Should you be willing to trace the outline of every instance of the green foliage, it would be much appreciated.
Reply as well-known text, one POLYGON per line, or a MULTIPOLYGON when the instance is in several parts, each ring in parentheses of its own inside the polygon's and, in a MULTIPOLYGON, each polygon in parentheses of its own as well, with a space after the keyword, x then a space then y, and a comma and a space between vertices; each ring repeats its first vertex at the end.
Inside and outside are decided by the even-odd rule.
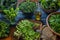
POLYGON ((4 7, 6 6, 0 5, 0 9, 2 9, 2 10, 6 8, 4 7))
POLYGON ((23 12, 26 13, 30 13, 35 11, 36 7, 37 9, 36 3, 32 2, 23 2, 19 5, 19 9, 23 12))
POLYGON ((7 37, 9 33, 9 24, 5 23, 7 22, 1 21, 0 22, 0 38, 5 37, 7 37))
POLYGON ((58 3, 58 0, 40 0, 40 3, 42 7, 43 7, 44 9, 47 9, 47 10, 57 10, 59 8, 59 5, 58 4, 60 4, 58 3), (57 4, 58 3, 58 4, 57 4))
POLYGON ((16 8, 16 4, 17 2, 16 1, 18 0, 0 0, 0 10, 8 9, 12 7, 16 8))
POLYGON ((60 33, 60 14, 55 14, 57 15, 51 15, 51 17, 49 19, 49 23, 51 27, 55 32, 60 33))
POLYGON ((58 0, 58 3, 57 3, 60 8, 60 0, 58 0))
POLYGON ((12 23, 16 22, 15 21, 15 17, 17 16, 17 12, 19 11, 19 8, 16 8, 15 11, 12 7, 10 10, 4 10, 5 16, 5 18, 11 22, 12 23))
MULTIPOLYGON (((24 40, 36 40, 40 37, 40 33, 36 32, 32 29, 33 27, 34 25, 35 27, 35 23, 31 22, 27 20, 22 20, 21 23, 20 21, 16 27, 16 32, 15 30, 14 35, 18 37, 19 35, 19 37, 22 36, 24 40)), ((38 26, 39 26, 39 25, 38 24, 38 26)))

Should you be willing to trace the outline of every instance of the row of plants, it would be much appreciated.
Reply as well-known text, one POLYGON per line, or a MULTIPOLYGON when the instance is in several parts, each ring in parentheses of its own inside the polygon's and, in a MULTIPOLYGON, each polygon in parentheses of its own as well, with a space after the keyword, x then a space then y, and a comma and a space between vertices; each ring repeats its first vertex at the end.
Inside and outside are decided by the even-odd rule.
MULTIPOLYGON (((58 0, 39 0, 40 5, 42 8, 43 9, 49 12, 49 13, 57 10, 60 8, 60 1, 58 0)), ((29 1, 31 0, 26 0, 26 1, 21 3, 20 5, 19 3, 19 7, 22 12, 26 14, 27 13, 33 13, 37 7, 36 3, 37 5, 37 3, 29 1)))
MULTIPOLYGON (((43 8, 48 10, 58 10, 60 8, 60 1, 59 0, 39 0, 40 3, 40 5, 43 8)), ((29 10, 31 9, 32 10, 36 8, 36 3, 34 3, 35 7, 34 8, 32 4, 33 4, 33 1, 31 5, 32 5, 32 7, 30 9, 28 8, 28 4, 29 4, 30 0, 26 0, 26 2, 28 2, 28 3, 22 2, 21 5, 18 6, 22 6, 25 3, 27 5, 23 7, 20 7, 24 9, 24 7, 26 7, 27 10, 29 9, 29 10)), ((25 10, 25 12, 24 13, 26 13, 26 12, 29 13, 29 11, 27 11, 25 10)), ((21 9, 22 11, 24 11, 21 9)), ((30 13, 32 13, 30 12, 30 13)), ((30 6, 30 5, 29 6, 30 6)), ((32 12, 33 12, 33 11, 32 12)))
MULTIPOLYGON (((3 24, 0 24, 1 27, 2 27, 1 29, 3 30, 0 30, 1 34, 0 34, 0 38, 7 37, 9 36, 10 30, 9 28, 10 28, 10 24, 12 25, 14 25, 14 23, 17 22, 15 21, 16 16, 17 16, 18 12, 20 9, 21 11, 26 14, 29 14, 30 15, 29 13, 31 13, 34 12, 37 7, 35 2, 30 2, 30 1, 27 1, 20 4, 18 8, 15 9, 14 8, 5 9, 3 8, 4 18, 5 18, 5 20, 8 20, 9 21, 9 23, 11 23, 9 24, 7 22, 0 22, 0 23, 3 23, 3 24), (5 31, 5 30, 7 30, 5 31), (9 26, 8 25, 9 25, 9 26), (4 28, 3 28, 4 27, 4 28)), ((40 24, 35 23, 37 24, 33 23, 34 22, 28 21, 28 20, 22 20, 22 21, 19 21, 19 23, 17 23, 17 25, 16 25, 16 30, 15 29, 14 36, 16 37, 16 36, 20 38, 22 36, 22 38, 23 40, 39 40, 40 39, 40 33, 37 32, 33 29, 34 26, 38 27, 40 24)), ((13 30, 12 30, 13 31, 13 30)), ((12 36, 13 36, 13 35, 12 36)))
MULTIPOLYGON (((39 0, 40 4, 40 5, 43 9, 48 11, 48 10, 52 11, 50 10, 58 10, 60 7, 60 1, 58 0, 39 0)), ((19 4, 19 6, 18 6, 23 13, 33 13, 37 7, 35 2, 31 2, 30 0, 26 0, 26 1, 19 4)), ((15 5, 16 8, 17 3, 16 5, 17 1, 15 0, 0 0, 0 9, 4 9, 9 8, 8 9, 10 8, 14 6, 15 5), (5 2, 5 3, 4 4, 4 2, 5 2), (6 7, 7 8, 5 8, 5 7, 6 7), (14 4, 14 3, 15 3, 15 4, 14 4), (10 7, 10 6, 11 6, 11 7, 10 7)))
MULTIPOLYGON (((43 9, 46 10, 47 12, 52 12, 52 11, 55 11, 58 10, 60 8, 60 1, 59 0, 39 0, 40 3, 40 5, 43 9)), ((31 17, 37 7, 35 2, 30 2, 30 0, 26 0, 25 2, 22 2, 19 6, 20 9, 24 13, 25 17, 27 14, 28 16, 31 14, 31 17), (32 13, 32 14, 31 13, 32 13), (29 15, 28 14, 29 14, 29 15)), ((9 0, 0 0, 0 3, 1 5, 0 5, 0 9, 6 9, 7 7, 8 9, 12 7, 13 6, 16 7, 16 4, 15 3, 17 3, 17 1, 16 0, 11 0, 9 1, 9 0), (6 2, 4 3, 4 2, 6 2), (14 5, 15 4, 15 6, 14 5), (10 6, 11 6, 11 7, 10 6), (9 8, 8 7, 9 7, 9 8)))
MULTIPOLYGON (((8 20, 9 20, 10 24, 14 24, 15 23, 15 19, 19 10, 21 10, 26 17, 30 16, 31 17, 32 17, 31 14, 33 14, 37 7, 35 2, 30 2, 30 0, 26 0, 26 1, 21 3, 18 7, 19 8, 13 9, 15 8, 4 9, 3 7, 4 11, 3 9, 5 19, 8 20), (28 15, 29 16, 27 16, 27 15, 28 15)), ((30 22, 27 20, 22 20, 22 21, 18 23, 16 27, 16 31, 14 32, 14 36, 18 36, 21 37, 22 35, 23 40, 34 40, 38 39, 40 34, 36 32, 32 29, 34 25, 36 26, 36 24, 35 24, 31 22, 30 22), (32 34, 31 35, 31 33, 32 33, 32 34)), ((40 0, 40 3, 43 8, 49 10, 54 10, 52 9, 56 10, 60 8, 60 1, 58 0, 53 1, 51 0, 45 1, 47 0, 40 0), (49 6, 49 4, 50 4, 50 5, 49 6)), ((60 33, 60 28, 59 25, 60 27, 59 23, 60 17, 59 19, 60 16, 58 15, 52 15, 49 20, 49 23, 52 29, 58 33, 60 33), (58 24, 58 25, 57 26, 57 24, 58 24)), ((7 23, 6 25, 6 22, 0 22, 1 24, 0 23, 1 28, 0 33, 1 31, 0 37, 4 37, 8 36, 9 31, 9 27, 7 23), (4 27, 4 28, 3 29, 3 27, 4 27), (6 28, 8 29, 5 29, 6 28), (6 31, 5 32, 5 30, 6 30, 6 31)), ((38 25, 40 24, 37 24, 37 26, 38 25)), ((0 2, 1 2, 1 1, 0 0, 0 2)), ((8 4, 7 3, 7 5, 8 5, 8 4)))

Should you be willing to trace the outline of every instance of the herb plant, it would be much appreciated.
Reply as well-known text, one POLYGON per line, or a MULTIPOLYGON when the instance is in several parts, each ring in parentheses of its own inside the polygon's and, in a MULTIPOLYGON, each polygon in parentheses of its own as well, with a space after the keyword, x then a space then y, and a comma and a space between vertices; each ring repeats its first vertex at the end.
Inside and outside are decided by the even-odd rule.
POLYGON ((36 7, 37 7, 35 2, 30 2, 30 0, 26 0, 26 2, 22 2, 19 6, 19 8, 22 12, 27 13, 31 13, 35 11, 36 7))
MULTIPOLYGON (((40 33, 36 32, 32 29, 34 25, 35 27, 35 24, 34 23, 27 20, 22 20, 21 23, 20 21, 16 27, 16 31, 14 32, 14 36, 20 37, 21 35, 23 38, 23 40, 38 40, 39 36, 40 38, 40 33)), ((39 26, 39 25, 38 24, 38 26, 39 26)))
POLYGON ((11 10, 4 10, 5 16, 6 19, 10 21, 10 22, 12 25, 15 21, 16 15, 17 17, 17 13, 19 10, 19 8, 16 8, 14 11, 14 8, 9 9, 11 10))
POLYGON ((49 23, 52 29, 56 32, 60 34, 60 14, 55 14, 57 15, 51 15, 51 17, 49 19, 49 23))
POLYGON ((58 0, 40 0, 40 3, 43 9, 52 10, 57 10, 59 7, 57 3, 58 3, 58 0))
POLYGON ((7 22, 1 21, 0 22, 0 38, 7 37, 8 37, 9 31, 9 24, 5 23, 7 22))

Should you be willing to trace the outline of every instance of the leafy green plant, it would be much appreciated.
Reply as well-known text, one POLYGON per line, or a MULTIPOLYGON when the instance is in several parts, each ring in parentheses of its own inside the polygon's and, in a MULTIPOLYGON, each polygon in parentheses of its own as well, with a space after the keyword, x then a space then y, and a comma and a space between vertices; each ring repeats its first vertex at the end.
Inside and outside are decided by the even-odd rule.
POLYGON ((57 15, 51 15, 51 17, 49 19, 49 23, 51 27, 55 32, 60 33, 60 14, 55 14, 57 15))
POLYGON ((30 13, 35 11, 36 7, 37 7, 35 2, 30 2, 30 0, 26 0, 26 2, 22 2, 19 6, 19 8, 22 12, 26 13, 30 13))
POLYGON ((42 8, 49 10, 57 10, 59 7, 57 3, 59 2, 56 0, 40 0, 40 5, 41 3, 42 8))
POLYGON ((5 23, 7 22, 1 21, 0 22, 0 38, 4 37, 8 37, 9 31, 9 24, 5 23))
POLYGON ((10 21, 10 22, 12 25, 15 21, 16 15, 17 17, 17 13, 19 10, 19 8, 16 8, 15 11, 12 7, 10 10, 4 10, 5 16, 6 19, 10 21))
MULTIPOLYGON (((16 27, 16 31, 14 32, 14 36, 20 37, 21 35, 23 38, 23 40, 38 40, 39 36, 40 38, 40 33, 36 32, 32 29, 35 25, 36 24, 27 20, 22 20, 22 21, 18 23, 16 27)), ((38 26, 39 26, 39 25, 38 24, 38 26)))

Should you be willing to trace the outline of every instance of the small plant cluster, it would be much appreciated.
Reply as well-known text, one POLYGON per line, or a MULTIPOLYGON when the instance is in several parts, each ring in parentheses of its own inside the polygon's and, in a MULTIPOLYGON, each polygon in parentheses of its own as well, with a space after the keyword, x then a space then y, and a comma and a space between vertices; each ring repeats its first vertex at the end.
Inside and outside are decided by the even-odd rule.
POLYGON ((8 37, 9 31, 10 33, 9 28, 9 24, 5 23, 7 22, 1 21, 0 22, 0 38, 7 37, 8 37))
POLYGON ((56 32, 60 34, 60 14, 55 14, 57 15, 51 15, 51 17, 49 19, 49 23, 52 29, 56 32))
POLYGON ((60 1, 58 0, 40 0, 40 5, 41 3, 42 8, 49 10, 55 10, 59 9, 60 3, 60 1))
MULTIPOLYGON (((22 20, 22 21, 18 23, 16 27, 16 31, 14 32, 14 36, 21 37, 22 35, 23 39, 24 40, 38 40, 40 37, 40 33, 36 32, 32 29, 34 25, 35 27, 35 24, 34 23, 27 20, 22 20)), ((39 24, 38 25, 39 27, 39 24)))
POLYGON ((34 12, 37 7, 35 2, 30 2, 30 0, 26 0, 26 2, 22 2, 19 6, 19 8, 22 12, 26 13, 30 13, 34 12))
POLYGON ((14 8, 9 9, 11 10, 4 10, 5 16, 6 19, 10 21, 10 23, 14 23, 15 21, 16 15, 17 17, 17 13, 19 10, 19 8, 16 8, 14 11, 14 8))

